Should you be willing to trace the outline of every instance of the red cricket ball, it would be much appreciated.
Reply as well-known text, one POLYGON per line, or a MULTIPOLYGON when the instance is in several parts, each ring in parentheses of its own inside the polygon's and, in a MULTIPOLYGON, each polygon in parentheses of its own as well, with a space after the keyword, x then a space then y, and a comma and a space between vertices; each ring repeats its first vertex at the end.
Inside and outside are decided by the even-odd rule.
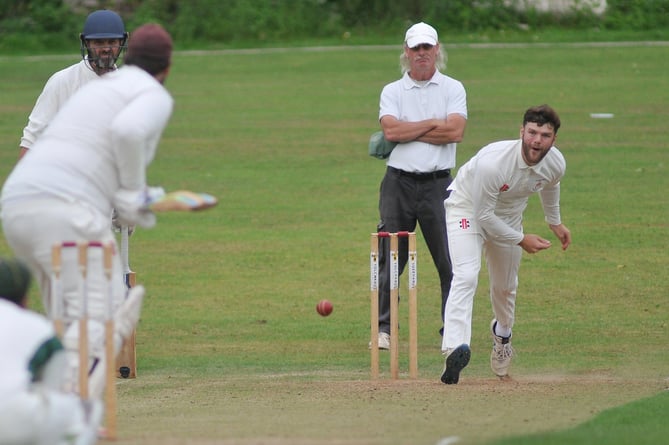
POLYGON ((322 316, 327 316, 331 314, 333 310, 333 306, 331 302, 328 300, 324 299, 319 302, 316 307, 317 312, 322 316))

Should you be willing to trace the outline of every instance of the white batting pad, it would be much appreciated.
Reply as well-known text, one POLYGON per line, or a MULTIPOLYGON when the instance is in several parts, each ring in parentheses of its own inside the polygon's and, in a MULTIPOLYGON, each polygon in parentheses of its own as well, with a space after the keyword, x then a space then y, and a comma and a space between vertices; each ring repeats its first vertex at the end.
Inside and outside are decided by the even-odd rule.
MULTIPOLYGON (((128 291, 128 296, 116 312, 114 317, 115 333, 117 335, 124 339, 128 338, 131 334, 139 321, 145 289, 142 285, 137 285, 128 291)), ((114 350, 118 353, 120 350, 120 345, 114 350)))

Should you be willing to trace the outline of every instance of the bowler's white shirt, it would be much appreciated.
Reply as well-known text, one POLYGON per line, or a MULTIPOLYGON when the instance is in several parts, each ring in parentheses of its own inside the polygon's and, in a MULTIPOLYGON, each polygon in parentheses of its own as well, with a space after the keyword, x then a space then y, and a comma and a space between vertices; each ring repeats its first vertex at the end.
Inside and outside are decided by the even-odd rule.
MULTIPOLYGON (((394 116, 398 121, 415 122, 430 119, 447 119, 448 115, 457 114, 467 118, 466 92, 461 82, 443 74, 437 70, 430 80, 423 86, 419 85, 406 73, 400 79, 385 86, 382 91, 380 101, 379 119, 386 115, 394 116)), ((397 144, 387 161, 387 165, 402 170, 410 172, 430 172, 454 168, 456 164, 456 144, 452 143, 441 145, 437 145, 416 141, 397 144)))
POLYGON ((36 143, 17 164, 5 183, 2 192, 2 204, 15 200, 55 197, 93 207, 106 215, 111 215, 114 194, 120 189, 133 190, 143 190, 146 186, 145 169, 154 157, 158 142, 172 112, 173 99, 164 87, 152 76, 136 66, 126 65, 84 85, 63 107, 36 143))
POLYGON ((451 194, 444 203, 449 218, 473 218, 472 230, 480 230, 487 239, 517 244, 523 240, 522 225, 522 216, 530 195, 539 192, 547 224, 561 224, 559 201, 560 195, 560 180, 564 176, 566 165, 564 157, 556 147, 552 147, 546 155, 537 165, 529 166, 523 160, 521 150, 522 140, 512 140, 492 143, 484 147, 458 170, 456 177, 449 187, 451 194))
POLYGON ((83 60, 78 63, 70 66, 55 73, 49 78, 36 102, 28 119, 28 123, 24 129, 20 144, 20 147, 31 148, 47 126, 52 120, 58 111, 73 94, 85 84, 99 77, 88 64, 87 60, 83 60))

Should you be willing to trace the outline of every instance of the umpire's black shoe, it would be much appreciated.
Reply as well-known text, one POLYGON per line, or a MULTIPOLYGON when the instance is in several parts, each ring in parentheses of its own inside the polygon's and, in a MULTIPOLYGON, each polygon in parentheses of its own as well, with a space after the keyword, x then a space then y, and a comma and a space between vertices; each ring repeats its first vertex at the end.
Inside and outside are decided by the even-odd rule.
POLYGON ((459 380, 459 373, 468 365, 471 355, 471 350, 467 344, 462 344, 448 353, 445 362, 444 370, 441 376, 441 381, 445 384, 457 384, 459 380))

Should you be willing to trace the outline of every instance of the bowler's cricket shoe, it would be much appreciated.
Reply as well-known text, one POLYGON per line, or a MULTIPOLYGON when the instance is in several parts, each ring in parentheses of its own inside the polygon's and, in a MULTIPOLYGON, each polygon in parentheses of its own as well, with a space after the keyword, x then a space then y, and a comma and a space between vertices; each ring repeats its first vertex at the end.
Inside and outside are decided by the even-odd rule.
POLYGON ((495 330, 496 321, 494 318, 491 322, 491 333, 493 340, 493 346, 490 358, 491 370, 499 377, 504 377, 508 375, 508 370, 510 366, 514 351, 511 344, 511 335, 508 337, 503 337, 496 335, 495 330))
POLYGON ((441 381, 445 384, 458 384, 460 372, 468 365, 471 356, 471 352, 470 348, 467 344, 463 344, 447 353, 444 370, 441 376, 441 381))

